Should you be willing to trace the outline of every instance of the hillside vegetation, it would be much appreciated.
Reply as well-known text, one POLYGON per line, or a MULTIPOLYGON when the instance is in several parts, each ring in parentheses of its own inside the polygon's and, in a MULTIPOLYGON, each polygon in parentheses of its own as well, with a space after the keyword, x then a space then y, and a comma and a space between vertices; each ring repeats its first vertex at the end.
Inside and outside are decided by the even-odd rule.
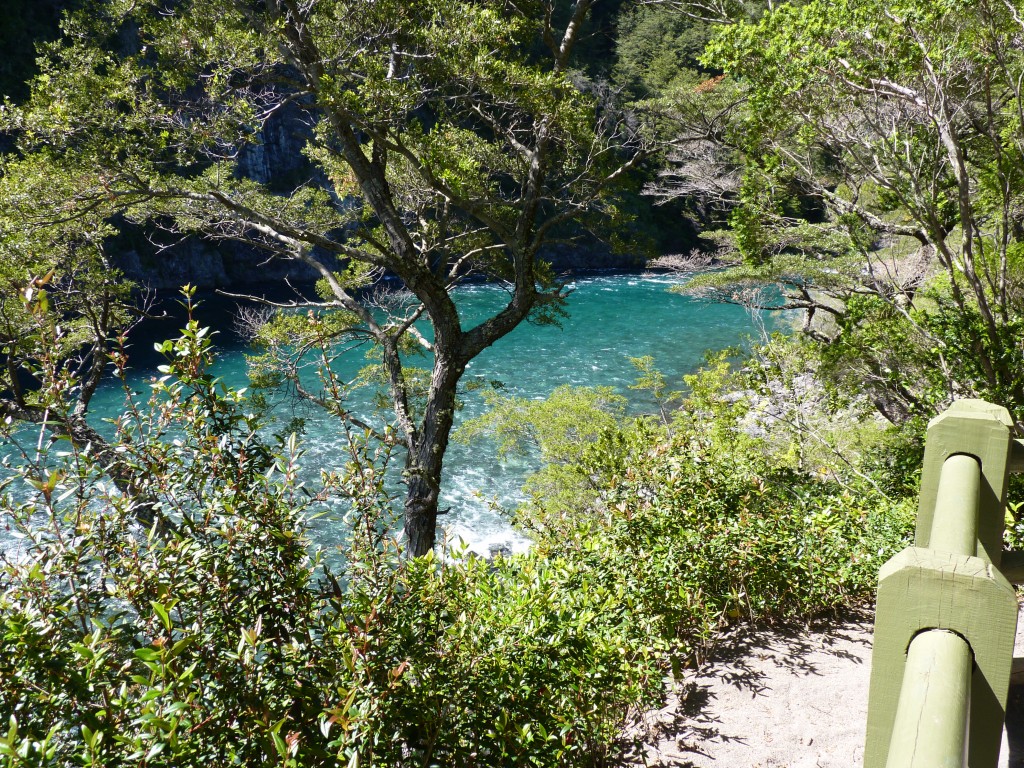
POLYGON ((863 600, 872 590, 878 566, 903 545, 913 504, 885 484, 879 427, 858 435, 873 457, 849 466, 816 443, 822 429, 849 430, 849 416, 821 416, 805 431, 770 425, 761 438, 750 434, 755 400, 730 396, 753 383, 720 360, 696 377, 669 422, 604 418, 596 434, 580 435, 576 426, 602 417, 604 403, 578 391, 555 393, 572 417, 555 426, 520 408, 520 433, 539 436, 547 461, 535 483, 536 500, 520 512, 520 522, 537 537, 530 553, 488 562, 453 548, 415 559, 403 558, 389 532, 398 512, 383 487, 388 451, 354 432, 345 465, 311 486, 298 480, 303 450, 294 436, 271 437, 245 397, 208 374, 213 345, 194 322, 180 339, 164 346, 169 360, 147 403, 126 390, 129 405, 113 443, 118 462, 147 468, 147 481, 126 495, 104 479, 111 471, 93 452, 58 439, 38 454, 27 446, 20 472, 6 482, 8 524, 22 536, 3 566, 0 629, 3 638, 0 755, 5 765, 111 765, 129 762, 174 766, 235 762, 251 765, 607 765, 628 746, 619 737, 632 714, 661 700, 665 677, 701 660, 723 628, 736 621, 808 616, 863 600), (326 517, 350 530, 343 560, 312 546, 308 527, 326 517), (158 504, 163 525, 138 525, 140 498, 158 504))
MULTIPOLYGON (((9 70, 0 173, 0 429, 9 446, 0 517, 9 532, 0 561, 0 765, 610 766, 623 756, 629 719, 662 701, 668 680, 705 658, 729 624, 808 617, 869 600, 879 566, 905 545, 913 513, 924 424, 957 397, 980 396, 1024 414, 1023 314, 1024 26, 1013 4, 945 0, 634 4, 557 3, 175 0, 84 0, 33 68, 22 60, 9 70), (683 382, 667 381, 651 358, 636 358, 636 382, 657 412, 630 417, 613 390, 562 387, 540 402, 486 390, 490 411, 452 433, 461 377, 472 358, 523 322, 558 323, 567 293, 543 255, 586 231, 634 248, 642 241, 729 262, 689 283, 689 292, 766 311, 797 310, 800 330, 758 340, 749 352, 719 351, 683 382), (121 280, 110 258, 127 221, 144 233, 240 241, 319 271, 319 298, 258 328, 260 387, 291 387, 334 419, 347 450, 314 481, 304 478, 302 436, 273 417, 264 397, 229 387, 212 372, 215 332, 190 319, 180 336, 157 345, 167 362, 142 394, 126 383, 140 295, 121 280), (449 437, 540 457, 514 521, 535 540, 529 553, 485 560, 434 538, 441 467, 449 437), (304 126, 309 173, 284 192, 240 171, 238 161, 282 114, 304 126), (369 369, 395 424, 376 430, 351 413, 331 362, 350 346, 373 346, 369 369), (475 327, 463 327, 449 293, 463 279, 480 274, 508 287, 509 303, 475 327), (124 383, 125 413, 101 429, 88 419, 91 396, 111 372, 124 383), (416 298, 394 307, 368 288, 388 271, 416 298), (342 551, 318 549, 309 532, 327 523, 346 532, 342 551), (387 480, 389 464, 404 468, 404 496, 396 499, 387 480)), ((24 35, 57 35, 26 16, 24 35)), ((1024 534, 1012 502, 1008 538, 1024 534)))

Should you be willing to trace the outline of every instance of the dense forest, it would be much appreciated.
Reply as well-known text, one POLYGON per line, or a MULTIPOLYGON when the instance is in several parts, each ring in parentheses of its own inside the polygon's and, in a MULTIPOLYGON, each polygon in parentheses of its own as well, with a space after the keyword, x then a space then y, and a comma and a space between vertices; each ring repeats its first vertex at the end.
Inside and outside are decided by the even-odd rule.
MULTIPOLYGON (((879 567, 908 540, 926 422, 957 398, 980 397, 1024 415, 1024 183, 1024 22, 1012 2, 813 0, 801 3, 385 0, 26 0, 0 22, 6 51, 0 131, 0 406, 7 449, 0 520, 17 544, 0 551, 0 765, 63 765, 606 766, 629 754, 625 723, 665 698, 667 681, 702 660, 728 625, 816 615, 869 599, 879 567), (651 358, 635 358, 636 383, 657 410, 630 416, 619 392, 564 386, 538 401, 487 388, 488 413, 455 427, 469 364, 524 323, 558 324, 569 290, 554 262, 563 254, 621 252, 700 273, 680 289, 709 300, 799 315, 792 334, 765 334, 749 352, 719 351, 684 381, 669 381, 651 358), (215 374, 213 333, 194 319, 195 288, 180 291, 188 318, 179 336, 157 344, 166 361, 145 394, 128 384, 132 331, 149 311, 144 266, 126 280, 125 253, 170 259, 178 248, 200 261, 230 248, 284 265, 268 279, 307 276, 317 288, 254 319, 250 391, 229 387, 215 374), (451 440, 486 441, 541 457, 514 522, 534 540, 529 553, 486 560, 436 545, 442 463, 451 440), (347 448, 314 482, 302 471, 303 435, 268 409, 265 393, 284 389, 330 416, 347 448), (364 379, 392 415, 385 429, 358 416, 332 363, 350 347, 372 348, 364 379), (506 288, 507 300, 474 325, 460 317, 451 292, 466 280, 492 280, 506 288), (98 386, 112 377, 124 381, 124 414, 102 428, 89 413, 98 386), (313 545, 311 528, 333 514, 347 532, 342 559, 313 545), (386 277, 402 285, 402 302, 376 289, 386 277), (389 467, 401 470, 401 491, 387 483, 389 467)), ((1005 536, 1016 544, 1024 527, 1011 513, 1005 536)))

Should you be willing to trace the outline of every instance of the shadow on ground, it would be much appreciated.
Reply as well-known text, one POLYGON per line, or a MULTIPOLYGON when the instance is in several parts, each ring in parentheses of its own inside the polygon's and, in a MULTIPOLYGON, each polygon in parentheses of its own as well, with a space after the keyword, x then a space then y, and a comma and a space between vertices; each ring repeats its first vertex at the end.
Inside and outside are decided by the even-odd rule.
POLYGON ((1009 749, 1008 768, 1024 768, 1024 684, 1011 686, 1007 703, 1006 722, 1006 732, 1009 749))
MULTIPOLYGON (((647 713, 630 735, 639 745, 629 764, 661 768, 845 768, 862 765, 873 616, 868 612, 847 614, 815 625, 763 628, 738 627, 726 635, 713 651, 709 660, 676 687, 664 709, 647 713)), ((1024 680, 1010 688, 1006 716, 1007 751, 999 763, 1007 768, 1024 768, 1024 680)), ((1015 656, 1024 657, 1024 609, 1022 605, 1015 656)))
POLYGON ((871 614, 863 612, 848 614, 809 626, 804 624, 766 628, 737 627, 719 641, 706 664, 688 675, 662 710, 648 714, 635 733, 644 744, 634 757, 633 765, 685 768, 765 766, 805 766, 810 768, 851 765, 851 757, 860 757, 863 745, 863 713, 866 708, 866 682, 870 651, 871 614))

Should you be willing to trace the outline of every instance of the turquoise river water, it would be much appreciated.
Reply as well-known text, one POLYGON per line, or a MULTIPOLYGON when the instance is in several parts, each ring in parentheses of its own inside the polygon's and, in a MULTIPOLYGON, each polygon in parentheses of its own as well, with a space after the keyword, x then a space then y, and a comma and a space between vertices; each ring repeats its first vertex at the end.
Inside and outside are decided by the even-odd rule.
MULTIPOLYGON (((631 400, 631 408, 638 412, 652 407, 627 387, 637 378, 629 357, 651 355, 674 389, 680 385, 682 376, 700 366, 705 351, 743 343, 756 329, 752 318, 742 307, 711 304, 668 291, 687 278, 675 275, 606 275, 578 278, 568 301, 569 317, 558 327, 523 324, 472 362, 465 376, 502 382, 507 393, 530 398, 543 398, 559 385, 612 386, 631 400)), ((449 538, 460 537, 475 550, 486 554, 490 546, 508 546, 517 551, 528 545, 525 539, 511 528, 497 508, 512 508, 520 498, 519 489, 525 475, 535 467, 535 458, 517 457, 501 460, 491 444, 451 445, 447 454, 442 505, 452 511, 441 519, 449 538)), ((344 437, 333 421, 316 411, 303 412, 306 418, 305 465, 310 468, 329 467, 341 457, 344 437)), ((508 298, 496 284, 474 284, 457 289, 457 303, 467 324, 485 316, 508 298)), ((244 342, 225 328, 217 335, 218 373, 231 385, 246 386, 244 342)), ((156 338, 174 334, 174 327, 149 331, 150 339, 136 338, 133 346, 141 352, 135 359, 133 388, 143 391, 157 361, 144 353, 156 338)), ((96 419, 117 415, 123 404, 123 392, 112 384, 99 392, 93 406, 96 419)), ((478 393, 466 393, 460 421, 481 413, 482 401, 478 393)), ((335 542, 337 532, 327 529, 317 532, 322 544, 335 542)), ((358 354, 351 371, 366 362, 358 354)), ((369 413, 369 401, 362 406, 369 413)))

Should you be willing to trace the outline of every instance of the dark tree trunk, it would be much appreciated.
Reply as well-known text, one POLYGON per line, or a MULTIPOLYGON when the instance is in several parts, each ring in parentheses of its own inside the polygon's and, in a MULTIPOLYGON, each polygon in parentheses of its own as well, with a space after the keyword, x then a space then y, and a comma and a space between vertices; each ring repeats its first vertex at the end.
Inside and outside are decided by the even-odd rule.
MULTIPOLYGON (((455 415, 458 385, 468 363, 483 350, 518 326, 527 316, 536 301, 532 254, 521 258, 514 298, 503 310, 474 328, 463 332, 455 307, 443 285, 424 280, 418 287, 420 297, 426 305, 435 332, 434 361, 426 406, 417 428, 407 434, 407 486, 404 530, 408 540, 407 554, 415 558, 432 550, 436 540, 441 475, 455 415)), ((404 400, 398 388, 392 386, 397 405, 404 407, 404 400)), ((390 356, 385 351, 385 365, 390 356)))
POLYGON ((436 539, 437 520, 439 513, 439 496, 443 460, 447 449, 454 420, 458 382, 465 368, 463 363, 451 359, 451 355, 436 350, 430 389, 421 424, 406 459, 407 481, 404 529, 408 540, 407 553, 414 557, 422 556, 433 549, 436 539))

